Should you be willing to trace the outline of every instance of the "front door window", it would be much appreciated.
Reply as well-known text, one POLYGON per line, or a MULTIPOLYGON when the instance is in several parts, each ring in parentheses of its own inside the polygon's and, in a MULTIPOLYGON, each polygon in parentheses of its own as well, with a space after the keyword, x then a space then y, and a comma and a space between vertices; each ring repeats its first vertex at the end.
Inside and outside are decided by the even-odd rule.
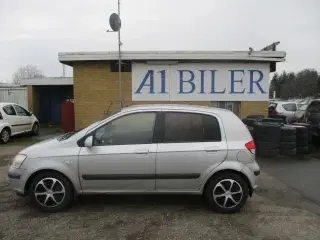
POLYGON ((152 142, 153 133, 156 115, 156 113, 135 113, 137 114, 132 114, 121 117, 113 121, 108 123, 102 127, 97 130, 94 135, 94 146, 119 145, 144 144, 151 144, 152 142))

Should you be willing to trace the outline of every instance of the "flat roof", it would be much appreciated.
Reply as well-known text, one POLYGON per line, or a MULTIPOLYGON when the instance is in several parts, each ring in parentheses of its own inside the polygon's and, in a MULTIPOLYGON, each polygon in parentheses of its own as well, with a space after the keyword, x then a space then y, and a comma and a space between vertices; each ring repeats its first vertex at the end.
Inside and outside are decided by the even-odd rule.
MULTIPOLYGON (((263 62, 281 62, 285 61, 286 52, 282 51, 121 51, 121 59, 124 60, 164 60, 172 60, 195 61, 195 60, 202 61, 240 61, 263 62)), ((64 52, 58 53, 59 61, 64 64, 71 65, 77 61, 105 61, 118 60, 118 51, 110 51, 108 52, 64 52)))
POLYGON ((33 85, 33 86, 46 85, 73 85, 73 78, 71 77, 43 77, 43 78, 25 79, 21 79, 20 81, 20 85, 24 86, 28 86, 33 85))

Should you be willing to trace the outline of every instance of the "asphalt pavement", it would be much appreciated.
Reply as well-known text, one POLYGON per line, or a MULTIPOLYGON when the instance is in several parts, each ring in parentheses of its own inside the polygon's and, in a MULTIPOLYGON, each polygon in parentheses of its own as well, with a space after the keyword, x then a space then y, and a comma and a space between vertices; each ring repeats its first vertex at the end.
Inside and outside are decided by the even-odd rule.
POLYGON ((311 201, 319 205, 320 205, 320 191, 319 187, 320 181, 320 159, 312 158, 305 156, 299 156, 292 158, 285 157, 281 157, 274 159, 259 159, 258 162, 262 170, 270 174, 284 183, 289 187, 299 192, 302 196, 311 201))

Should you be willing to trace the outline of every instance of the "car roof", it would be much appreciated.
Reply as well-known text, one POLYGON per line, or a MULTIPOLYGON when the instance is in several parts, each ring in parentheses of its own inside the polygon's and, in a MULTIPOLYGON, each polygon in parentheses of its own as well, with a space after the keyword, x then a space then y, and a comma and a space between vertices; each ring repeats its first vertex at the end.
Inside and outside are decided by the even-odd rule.
POLYGON ((120 111, 143 110, 180 110, 197 111, 201 110, 204 111, 216 113, 221 113, 232 112, 229 110, 220 108, 205 106, 198 105, 178 104, 140 104, 138 105, 132 105, 124 108, 120 111))
POLYGON ((272 101, 274 102, 270 102, 270 104, 274 103, 281 104, 294 103, 295 104, 298 102, 292 101, 272 101))

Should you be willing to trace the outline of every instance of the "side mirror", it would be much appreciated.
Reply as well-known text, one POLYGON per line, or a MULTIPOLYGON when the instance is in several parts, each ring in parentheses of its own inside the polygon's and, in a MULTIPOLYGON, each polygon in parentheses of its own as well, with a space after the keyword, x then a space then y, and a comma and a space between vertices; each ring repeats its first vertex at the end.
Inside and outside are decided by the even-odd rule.
POLYGON ((90 136, 86 138, 84 144, 84 146, 89 148, 93 146, 93 136, 90 136))

